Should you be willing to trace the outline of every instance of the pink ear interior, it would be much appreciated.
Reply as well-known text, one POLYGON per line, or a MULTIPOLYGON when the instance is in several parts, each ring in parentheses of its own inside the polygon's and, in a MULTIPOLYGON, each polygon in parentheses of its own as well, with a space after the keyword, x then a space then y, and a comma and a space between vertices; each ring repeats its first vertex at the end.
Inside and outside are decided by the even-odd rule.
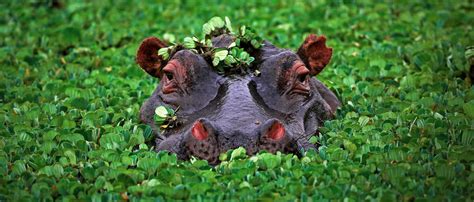
POLYGON ((196 121, 193 126, 191 132, 194 138, 195 138, 200 141, 201 141, 207 138, 208 136, 208 132, 206 128, 204 126, 200 121, 196 121))
POLYGON ((285 129, 283 125, 279 122, 275 122, 270 128, 267 133, 266 136, 271 139, 274 140, 280 140, 284 137, 285 133, 285 129))

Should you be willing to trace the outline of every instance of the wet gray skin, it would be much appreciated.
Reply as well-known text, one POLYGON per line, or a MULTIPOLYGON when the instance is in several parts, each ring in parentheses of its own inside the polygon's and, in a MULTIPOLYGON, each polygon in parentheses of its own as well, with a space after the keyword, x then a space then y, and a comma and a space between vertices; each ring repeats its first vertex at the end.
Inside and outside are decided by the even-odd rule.
MULTIPOLYGON (((259 69, 261 75, 246 74, 218 75, 204 57, 187 50, 177 51, 167 62, 153 54, 165 44, 155 38, 148 38, 143 41, 137 55, 137 61, 143 69, 153 76, 161 78, 160 82, 150 98, 142 105, 140 117, 143 122, 151 126, 156 136, 157 151, 166 150, 177 154, 180 159, 188 159, 192 156, 207 160, 212 164, 217 164, 219 154, 238 147, 244 147, 249 155, 265 150, 274 153, 278 151, 297 154, 304 150, 315 149, 316 145, 309 143, 309 138, 316 134, 323 121, 332 118, 336 109, 340 104, 335 95, 323 84, 314 77, 329 61, 327 54, 333 51, 325 47, 324 43, 313 35, 308 37, 298 51, 298 54, 288 50, 278 48, 267 42, 261 49, 252 53, 256 59, 252 64, 252 69, 259 69), (178 122, 176 127, 160 132, 153 118, 155 108, 162 105, 177 109, 178 122)), ((232 41, 231 37, 223 35, 212 39, 215 47, 227 47, 232 41)))

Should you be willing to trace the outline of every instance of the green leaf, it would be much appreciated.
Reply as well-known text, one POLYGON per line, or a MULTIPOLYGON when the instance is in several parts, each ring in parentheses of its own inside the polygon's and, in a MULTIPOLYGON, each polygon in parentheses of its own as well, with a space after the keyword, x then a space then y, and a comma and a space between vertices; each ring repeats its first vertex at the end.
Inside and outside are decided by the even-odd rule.
POLYGON ((77 161, 76 155, 73 151, 69 150, 68 150, 64 152, 64 156, 65 156, 69 159, 69 163, 73 165, 75 165, 77 161))
POLYGON ((194 41, 191 37, 185 37, 183 41, 183 46, 187 49, 193 49, 197 46, 196 45, 194 41))
POLYGON ((236 63, 236 62, 235 58, 231 55, 227 55, 225 59, 225 64, 230 65, 231 65, 235 63, 236 63))
POLYGON ((214 57, 214 58, 218 58, 219 60, 220 61, 225 60, 226 56, 228 55, 228 51, 226 50, 222 50, 215 52, 214 57))
POLYGON ((230 19, 226 16, 225 17, 225 23, 226 27, 228 30, 228 31, 232 33, 233 32, 231 23, 230 19))
POLYGON ((247 61, 250 55, 246 52, 244 51, 240 53, 239 58, 239 59, 243 61, 247 61))
POLYGON ((160 117, 163 118, 165 118, 169 116, 169 113, 165 106, 160 106, 155 109, 155 114, 160 117))
POLYGON ((173 34, 167 33, 166 32, 163 36, 163 38, 164 40, 169 42, 171 43, 175 43, 176 39, 176 38, 173 34))
POLYGON ((264 154, 260 154, 258 158, 260 159, 262 163, 261 165, 262 167, 269 170, 273 169, 278 166, 281 162, 281 156, 270 154, 272 153, 262 153, 264 154))
POLYGON ((175 115, 175 111, 171 108, 167 107, 165 107, 169 115, 168 116, 170 117, 175 115))
POLYGON ((471 102, 466 103, 463 105, 463 109, 465 114, 472 118, 474 118, 474 100, 469 101, 471 102))
POLYGON ((137 163, 137 167, 144 170, 145 171, 149 174, 152 174, 156 172, 160 164, 160 160, 156 158, 142 158, 144 159, 140 159, 137 163))
POLYGON ((238 148, 233 150, 231 154, 230 160, 234 160, 239 158, 243 158, 247 156, 246 153, 246 152, 245 148, 241 147, 238 148))
POLYGON ((256 59, 253 57, 249 57, 246 61, 247 65, 251 65, 249 64, 251 63, 256 59))
POLYGON ((77 98, 72 99, 71 104, 71 106, 75 108, 84 110, 87 109, 88 105, 88 104, 87 100, 81 97, 77 98))
POLYGON ((24 162, 20 160, 18 160, 13 164, 12 171, 15 175, 20 175, 25 172, 27 171, 26 166, 24 162))
POLYGON ((240 31, 240 35, 243 36, 245 35, 246 31, 246 26, 241 26, 240 31))
POLYGON ((361 126, 363 126, 367 125, 367 124, 370 120, 370 118, 366 116, 360 116, 358 121, 361 126))
POLYGON ((346 149, 352 152, 356 152, 357 150, 357 146, 353 143, 347 140, 345 140, 343 144, 346 149))
POLYGON ((251 41, 251 45, 255 48, 257 49, 261 47, 261 43, 256 40, 257 39, 252 39, 251 41))
POLYGON ((474 130, 472 129, 467 129, 463 131, 461 138, 461 143, 464 145, 468 146, 472 145, 474 138, 474 130))
POLYGON ((129 141, 128 146, 134 146, 139 145, 145 143, 145 136, 144 138, 143 134, 132 134, 132 136, 131 136, 129 141))
POLYGON ((211 25, 207 23, 206 22, 203 26, 203 32, 205 35, 209 35, 214 29, 215 28, 211 25))
POLYGON ((169 48, 160 48, 158 51, 158 55, 159 55, 165 60, 167 60, 169 57, 169 48))
POLYGON ((213 43, 212 45, 212 40, 210 39, 206 39, 205 41, 205 45, 209 47, 212 47, 213 43))
POLYGON ((318 142, 318 137, 316 136, 311 136, 311 139, 310 137, 309 142, 313 144, 317 144, 318 142))
POLYGON ((213 19, 212 17, 208 23, 214 27, 217 28, 223 28, 225 24, 225 22, 221 19, 223 18, 217 17, 213 17, 213 19))
POLYGON ((214 57, 216 58, 213 58, 212 63, 215 68, 219 63, 220 61, 218 57, 214 57))

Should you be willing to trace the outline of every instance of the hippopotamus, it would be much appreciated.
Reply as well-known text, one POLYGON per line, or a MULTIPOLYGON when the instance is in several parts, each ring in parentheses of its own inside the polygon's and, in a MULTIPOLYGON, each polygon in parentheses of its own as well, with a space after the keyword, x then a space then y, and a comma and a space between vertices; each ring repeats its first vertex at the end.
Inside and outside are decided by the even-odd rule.
MULTIPOLYGON (((165 150, 176 154, 179 159, 189 159, 193 157, 206 160, 211 164, 219 164, 219 155, 231 149, 241 147, 245 148, 248 155, 254 155, 260 151, 290 153, 298 155, 309 149, 317 149, 317 145, 310 143, 309 139, 318 132, 324 121, 334 117, 340 102, 333 92, 315 77, 330 61, 332 54, 332 48, 326 47, 326 37, 309 34, 296 52, 275 46, 265 40, 262 47, 250 53, 256 58, 250 68, 258 70, 260 74, 221 74, 212 68, 212 63, 204 56, 187 49, 179 50, 165 59, 157 54, 158 50, 167 46, 165 42, 155 37, 149 37, 143 40, 138 49, 136 61, 143 70, 153 77, 159 78, 159 82, 151 97, 146 100, 140 110, 140 120, 150 126, 156 136, 156 151, 165 150), (175 127, 160 131, 154 120, 154 111, 159 106, 165 106, 176 110, 175 114, 178 122, 175 127)), ((217 47, 228 47, 234 36, 223 34, 212 38, 212 46, 217 47)))

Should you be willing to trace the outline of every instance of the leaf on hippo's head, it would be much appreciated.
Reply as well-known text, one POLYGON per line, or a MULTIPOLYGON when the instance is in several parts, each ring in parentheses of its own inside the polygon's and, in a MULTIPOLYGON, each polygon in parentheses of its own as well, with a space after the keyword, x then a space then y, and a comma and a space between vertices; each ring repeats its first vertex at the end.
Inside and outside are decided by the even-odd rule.
POLYGON ((217 28, 223 28, 225 24, 225 22, 221 19, 223 18, 218 17, 214 17, 210 19, 208 23, 214 27, 217 28))
POLYGON ((168 117, 169 114, 168 111, 165 106, 160 106, 155 109, 155 114, 159 116, 160 117, 164 118, 168 117))
POLYGON ((218 58, 220 62, 221 61, 224 60, 228 54, 228 51, 226 50, 220 50, 216 52, 215 51, 214 58, 218 58))
POLYGON ((193 38, 189 37, 185 37, 187 38, 184 38, 183 42, 183 46, 187 49, 194 49, 196 47, 195 40, 194 42, 193 38))
POLYGON ((170 48, 168 47, 164 48, 162 48, 158 50, 158 55, 159 55, 165 60, 167 60, 169 57, 169 52, 170 48))
POLYGON ((203 26, 203 32, 205 35, 209 35, 214 29, 215 28, 211 25, 207 23, 206 22, 203 26))

